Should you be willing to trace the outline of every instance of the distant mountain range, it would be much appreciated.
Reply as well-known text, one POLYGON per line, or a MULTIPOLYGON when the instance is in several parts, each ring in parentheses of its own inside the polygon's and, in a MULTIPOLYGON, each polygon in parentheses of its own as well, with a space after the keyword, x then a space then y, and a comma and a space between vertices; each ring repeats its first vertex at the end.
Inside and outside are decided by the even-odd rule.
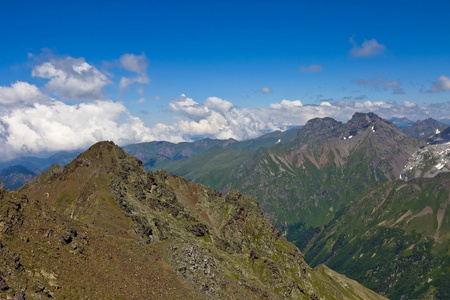
POLYGON ((423 140, 427 139, 436 134, 438 134, 442 131, 446 129, 449 125, 430 118, 422 121, 417 121, 411 125, 404 128, 402 130, 405 134, 411 137, 418 139, 423 140))
POLYGON ((213 139, 203 139, 193 142, 184 142, 176 144, 168 142, 151 142, 129 145, 122 148, 136 157, 142 160, 147 170, 157 170, 162 168, 174 161, 191 158, 206 151, 211 148, 216 147, 237 150, 255 150, 264 147, 268 148, 280 143, 290 140, 297 132, 299 128, 294 128, 283 132, 279 131, 268 133, 258 138, 244 141, 238 141, 234 139, 223 140, 213 139))
POLYGON ((395 117, 388 120, 393 123, 395 125, 400 129, 402 129, 406 127, 410 126, 414 124, 414 121, 412 121, 409 119, 405 117, 399 118, 398 118, 395 117))
POLYGON ((0 182, 3 182, 10 191, 18 188, 28 181, 47 169, 53 164, 58 164, 62 166, 66 165, 76 157, 79 152, 59 152, 47 158, 33 157, 22 157, 8 161, 0 162, 0 182))
POLYGON ((0 182, 4 183, 8 189, 13 190, 18 188, 22 186, 26 182, 30 180, 39 174, 40 174, 40 170, 36 170, 34 171, 27 168, 21 165, 17 165, 13 166, 10 166, 0 170, 0 182))

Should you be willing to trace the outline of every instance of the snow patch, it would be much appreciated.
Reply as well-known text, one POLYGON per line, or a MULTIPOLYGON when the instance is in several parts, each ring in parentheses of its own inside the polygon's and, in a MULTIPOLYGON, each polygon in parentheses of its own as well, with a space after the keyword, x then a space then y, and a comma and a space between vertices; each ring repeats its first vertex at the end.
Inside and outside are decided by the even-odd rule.
POLYGON ((434 167, 440 170, 445 166, 445 164, 441 162, 439 163, 434 167))
POLYGON ((278 144, 281 143, 281 139, 277 139, 279 140, 274 144, 278 144))
POLYGON ((440 130, 438 129, 436 129, 435 133, 438 134, 440 133, 440 130))

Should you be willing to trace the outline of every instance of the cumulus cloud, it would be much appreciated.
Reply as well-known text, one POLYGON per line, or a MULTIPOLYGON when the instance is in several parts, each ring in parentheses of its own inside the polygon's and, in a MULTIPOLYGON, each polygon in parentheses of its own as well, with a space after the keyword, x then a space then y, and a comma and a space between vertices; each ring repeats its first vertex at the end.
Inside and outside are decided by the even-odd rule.
POLYGON ((111 83, 109 79, 106 76, 93 66, 87 63, 84 58, 79 58, 67 57, 62 59, 53 59, 40 65, 35 66, 32 71, 32 76, 35 77, 50 79, 46 86, 45 86, 47 90, 62 98, 74 100, 80 99, 85 100, 91 100, 100 99, 104 97, 103 88, 104 86, 111 83))
POLYGON ((312 65, 308 66, 301 66, 299 69, 300 72, 307 73, 312 73, 321 72, 322 70, 322 66, 318 65, 312 65))
POLYGON ((169 108, 171 111, 178 112, 182 115, 194 120, 199 120, 207 116, 210 111, 207 106, 201 105, 191 98, 187 97, 184 93, 177 98, 172 100, 169 104, 169 108))
POLYGON ((444 75, 441 75, 438 80, 439 81, 434 82, 433 85, 427 92, 431 93, 435 93, 439 92, 446 91, 450 90, 450 78, 444 75))
POLYGON ((290 101, 290 100, 283 99, 280 103, 274 103, 270 104, 270 108, 279 109, 290 109, 294 107, 299 107, 303 106, 302 102, 299 100, 290 101))
POLYGON ((0 86, 0 104, 6 106, 10 107, 14 107, 24 105, 32 105, 35 103, 45 103, 50 101, 50 98, 42 93, 37 87, 26 82, 17 81, 9 87, 5 86, 0 86))
POLYGON ((97 101, 84 103, 77 105, 68 105, 60 101, 56 101, 50 105, 38 103, 31 107, 25 107, 0 116, 0 121, 7 129, 4 135, 4 147, 17 154, 37 153, 43 151, 52 151, 81 149, 101 140, 114 140, 121 144, 138 141, 140 136, 144 137, 148 132, 142 129, 142 125, 134 119, 127 115, 127 111, 123 104, 110 101, 97 101), (125 121, 121 121, 121 117, 125 117, 125 121))
MULTIPOLYGON (((122 77, 120 81, 120 86, 122 90, 126 89, 130 84, 137 83, 146 84, 150 82, 150 79, 147 74, 148 61, 146 56, 143 52, 141 55, 129 54, 125 54, 120 57, 120 65, 125 69, 129 71, 133 72, 138 75, 134 77, 122 77)), ((142 94, 144 88, 140 87, 137 91, 142 94)))
POLYGON ((354 57, 370 57, 382 54, 385 50, 386 49, 385 45, 381 44, 378 43, 377 40, 373 39, 369 40, 364 40, 362 44, 358 45, 353 38, 350 38, 350 42, 353 46, 353 47, 350 51, 350 55, 354 57))

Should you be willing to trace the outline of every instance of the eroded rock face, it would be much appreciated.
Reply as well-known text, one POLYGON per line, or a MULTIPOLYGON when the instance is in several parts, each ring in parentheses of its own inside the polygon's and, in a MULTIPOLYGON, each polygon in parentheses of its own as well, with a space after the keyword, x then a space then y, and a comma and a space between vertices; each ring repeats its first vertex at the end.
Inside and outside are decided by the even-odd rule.
POLYGON ((408 181, 417 178, 423 177, 426 178, 433 178, 437 175, 444 172, 450 172, 450 127, 441 132, 437 133, 428 139, 427 145, 417 151, 409 158, 407 163, 403 169, 399 178, 408 181))
POLYGON ((408 181, 414 178, 424 177, 425 178, 432 178, 441 173, 450 171, 450 143, 443 143, 441 144, 430 144, 424 147, 416 152, 410 157, 401 174, 399 178, 408 181))

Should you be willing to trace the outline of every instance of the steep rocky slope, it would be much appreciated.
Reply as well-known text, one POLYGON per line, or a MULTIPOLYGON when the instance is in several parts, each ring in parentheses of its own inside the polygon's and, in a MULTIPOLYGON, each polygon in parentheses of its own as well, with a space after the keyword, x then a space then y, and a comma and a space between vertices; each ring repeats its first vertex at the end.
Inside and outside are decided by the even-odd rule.
POLYGON ((430 137, 427 142, 427 145, 422 147, 411 156, 402 171, 401 175, 401 179, 408 180, 415 178, 425 177, 426 178, 431 178, 443 172, 450 172, 450 127, 441 132, 430 137))
POLYGON ((218 192, 164 172, 146 173, 142 163, 112 143, 102 142, 93 146, 64 168, 55 165, 17 191, 11 192, 1 189, 0 200, 0 296, 18 299, 63 298, 116 299, 373 299, 382 298, 357 283, 322 266, 312 269, 306 264, 300 251, 279 234, 271 222, 264 218, 255 200, 236 191, 231 192, 224 198, 218 192))

